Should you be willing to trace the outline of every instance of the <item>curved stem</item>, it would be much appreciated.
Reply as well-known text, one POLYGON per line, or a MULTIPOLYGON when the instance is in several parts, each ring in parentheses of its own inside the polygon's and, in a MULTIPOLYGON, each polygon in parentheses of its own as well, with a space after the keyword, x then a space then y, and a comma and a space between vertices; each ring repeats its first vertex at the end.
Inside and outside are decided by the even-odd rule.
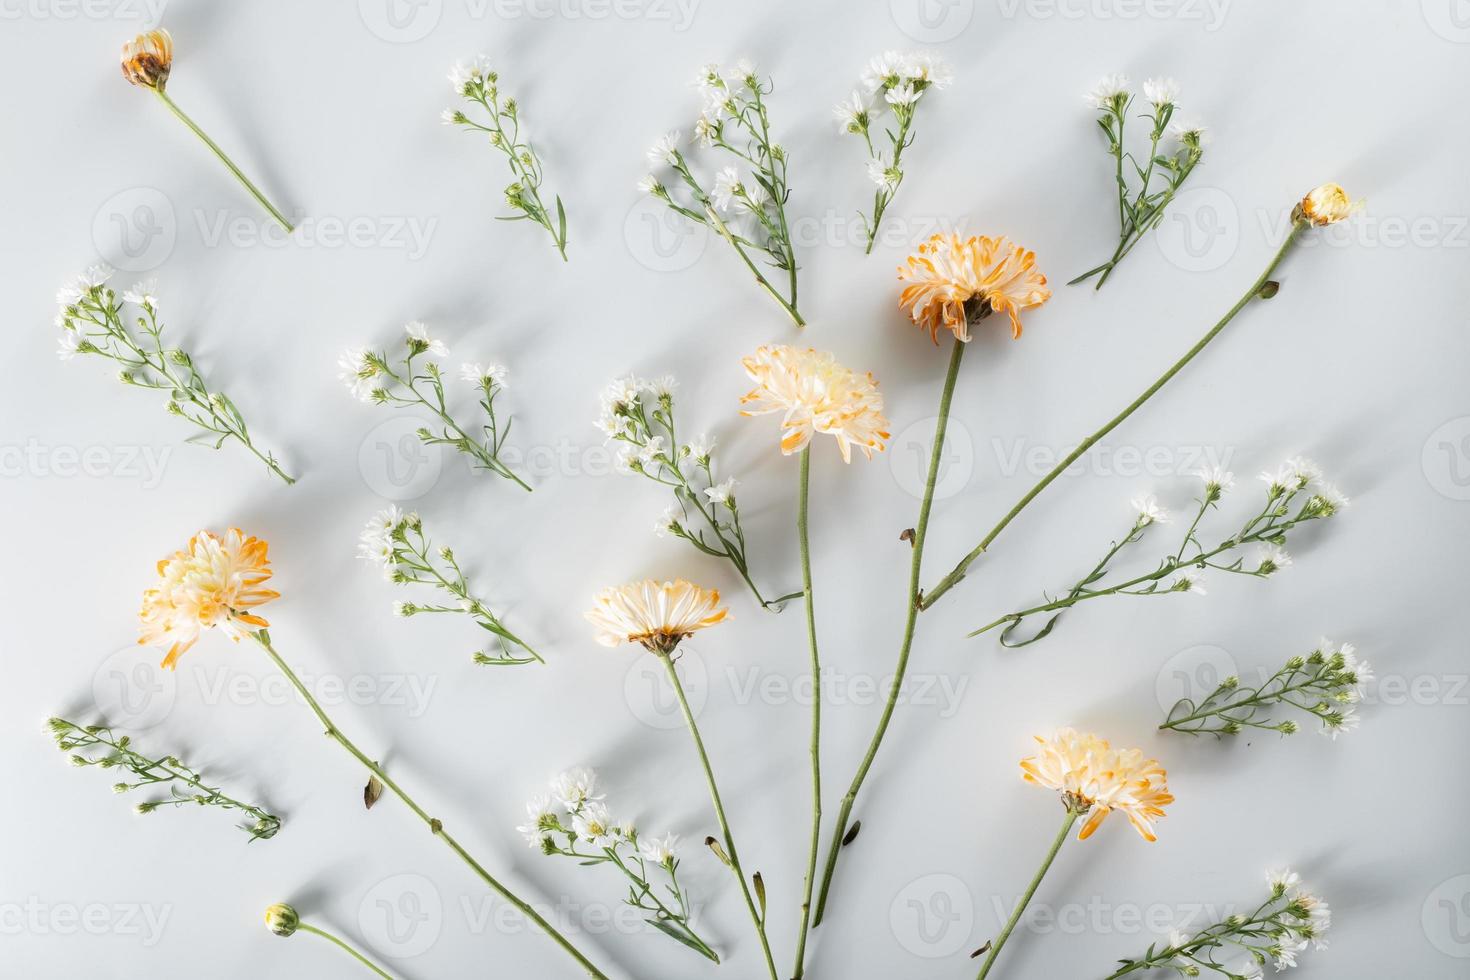
POLYGON ((926 593, 920 603, 921 610, 927 609, 965 576, 970 565, 983 554, 1004 529, 1048 486, 1094 445, 1134 413, 1190 362, 1257 296, 1296 242, 1298 234, 1307 224, 1298 220, 1289 231, 1285 240, 1264 271, 1228 312, 1181 358, 1137 398, 1101 428, 1085 439, 1032 488, 1022 498, 979 543, 931 590, 926 593))
POLYGON ((371 961, 363 954, 342 939, 326 931, 310 925, 301 921, 296 927, 298 931, 313 934, 330 942, 348 954, 373 973, 387 980, 393 980, 392 975, 383 970, 371 961))
POLYGON ((977 980, 983 980, 988 975, 1000 952, 1012 933, 1063 845, 1080 814, 1068 809, 1066 817, 1050 849, 1033 879, 1002 931, 993 944, 977 975, 977 980))
POLYGON ((274 649, 266 630, 262 629, 250 634, 307 704, 324 727, 327 735, 335 740, 388 788, 453 851, 475 872, 478 877, 502 898, 517 909, 546 933, 591 976, 600 980, 607 980, 606 975, 599 970, 548 921, 487 871, 444 829, 441 821, 432 817, 375 762, 368 757, 337 728, 302 682, 274 649))
POLYGON ((808 861, 805 875, 795 962, 792 975, 793 980, 801 980, 804 973, 804 962, 820 842, 822 810, 820 751, 822 684, 813 595, 808 522, 809 514, 809 482, 811 449, 809 444, 801 453, 797 522, 803 590, 804 595, 813 692, 812 696, 810 749, 812 800, 811 830, 808 861))
POLYGON ((760 942, 771 980, 777 980, 777 973, 770 949, 762 916, 751 893, 749 882, 741 865, 708 755, 670 653, 656 651, 655 654, 663 663, 691 735, 705 775, 710 796, 721 831, 729 865, 739 880, 743 896, 760 942))
POLYGON ((815 913, 815 925, 821 922, 840 850, 843 845, 852 808, 875 758, 893 715, 902 686, 915 632, 917 615, 921 607, 920 581, 922 558, 937 477, 943 451, 953 394, 961 361, 966 344, 955 339, 942 393, 923 497, 913 539, 909 584, 906 596, 906 619, 903 638, 894 675, 889 687, 883 711, 866 753, 842 801, 829 846, 815 913))
POLYGON ((264 208, 283 226, 288 234, 294 232, 294 227, 284 216, 244 174, 214 141, 178 107, 162 88, 154 88, 153 91, 178 119, 182 122, 209 148, 256 200, 264 208))

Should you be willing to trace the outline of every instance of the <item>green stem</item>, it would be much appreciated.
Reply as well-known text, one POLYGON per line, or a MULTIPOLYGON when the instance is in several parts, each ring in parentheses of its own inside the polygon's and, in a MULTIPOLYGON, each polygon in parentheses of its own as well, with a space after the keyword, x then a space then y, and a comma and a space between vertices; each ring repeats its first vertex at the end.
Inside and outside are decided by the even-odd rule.
POLYGON ((484 883, 538 926, 584 969, 589 976, 603 980, 609 979, 549 922, 487 871, 444 829, 441 821, 432 817, 375 762, 367 756, 337 728, 302 682, 274 649, 266 630, 261 629, 250 634, 307 704, 325 729, 325 733, 333 739, 392 791, 439 838, 467 864, 484 883))
POLYGON ((284 216, 244 174, 214 141, 178 107, 162 88, 153 88, 154 92, 176 117, 186 125, 224 164, 257 201, 264 208, 284 227, 288 234, 294 232, 294 227, 284 216))
POLYGON ((840 849, 843 845, 852 808, 884 738, 899 697, 912 647, 921 595, 919 591, 922 558, 939 466, 941 462, 954 389, 966 343, 955 339, 939 405, 939 411, 918 521, 911 544, 912 550, 909 584, 905 599, 906 620, 902 642, 894 675, 889 687, 883 711, 866 753, 842 801, 829 845, 823 877, 818 895, 814 924, 821 923, 840 849))
POLYGON ((1092 447, 1140 408, 1204 349, 1257 296, 1296 242, 1298 233, 1307 224, 1299 220, 1292 227, 1285 240, 1264 271, 1226 314, 1181 358, 1137 398, 1106 424, 1084 440, 1032 488, 1022 498, 978 544, 931 590, 926 593, 920 603, 920 610, 928 609, 945 593, 964 578, 969 566, 982 555, 1000 534, 1036 497, 1092 447))
POLYGON ((705 775, 710 796, 721 831, 729 865, 739 880, 744 900, 758 936, 771 980, 778 980, 761 912, 758 908, 752 895, 749 882, 743 870, 706 749, 671 656, 670 652, 655 652, 656 656, 662 661, 691 735, 705 775))
POLYGON ((297 924, 297 930, 315 935, 330 942, 348 954, 373 973, 387 980, 393 980, 392 975, 388 973, 369 960, 366 956, 338 937, 326 931, 310 925, 304 922, 297 924))
POLYGON ((983 980, 989 973, 1001 950, 1014 930, 1025 910, 1069 835, 1071 830, 1080 814, 1068 809, 1066 817, 1050 849, 1033 879, 1004 928, 993 944, 977 975, 977 980, 983 980))
POLYGON ((811 712, 810 758, 811 764, 812 808, 810 844, 800 915, 800 922, 792 980, 801 980, 804 973, 804 962, 820 842, 822 805, 820 758, 821 706, 821 669, 815 619, 809 539, 809 481, 811 449, 809 444, 801 453, 798 503, 797 526, 810 658, 810 671, 813 689, 811 712))

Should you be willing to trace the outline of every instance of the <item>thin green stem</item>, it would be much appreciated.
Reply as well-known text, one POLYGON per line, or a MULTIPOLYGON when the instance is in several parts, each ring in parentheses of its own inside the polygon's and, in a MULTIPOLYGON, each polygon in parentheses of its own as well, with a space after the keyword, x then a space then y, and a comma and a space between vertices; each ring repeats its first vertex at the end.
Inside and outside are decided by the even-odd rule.
POLYGON ((1000 934, 992 945, 977 975, 977 980, 985 980, 1003 947, 1009 938, 1059 852, 1080 814, 1068 809, 1066 817, 1050 849, 1025 893, 1000 934))
POLYGON ((288 234, 294 232, 294 227, 284 216, 244 174, 223 150, 188 116, 178 107, 162 88, 152 89, 157 96, 181 122, 185 124, 218 158, 257 201, 263 207, 283 226, 288 234))
POLYGON ((927 609, 962 579, 973 562, 979 558, 1014 519, 1045 489, 1094 445, 1116 428, 1149 400, 1214 340, 1223 330, 1260 292, 1296 242, 1298 234, 1305 226, 1304 221, 1294 223, 1285 240, 1265 269, 1252 285, 1220 320, 1182 357, 1138 397, 1102 427, 1085 439, 1020 499, 1017 503, 951 571, 924 595, 920 603, 921 610, 927 609))
POLYGON ((336 727, 310 692, 272 646, 268 632, 262 629, 250 634, 303 699, 323 726, 327 735, 333 739, 392 791, 430 830, 464 861, 484 883, 533 922, 551 938, 591 976, 600 980, 609 979, 563 935, 528 903, 512 892, 481 865, 444 829, 441 821, 430 816, 381 766, 366 755, 336 727))
POLYGON ((345 952, 373 973, 387 980, 394 980, 393 976, 372 962, 363 954, 342 939, 326 931, 310 925, 304 922, 297 924, 297 930, 315 935, 330 942, 345 952))
POLYGON ((810 658, 812 690, 810 749, 812 800, 811 832, 807 867, 805 875, 795 962, 792 975, 793 980, 801 980, 804 974, 804 963, 820 841, 822 802, 820 758, 821 708, 822 696, 821 668, 815 619, 809 540, 809 483, 811 448, 809 444, 801 453, 797 518, 797 526, 810 658))
POLYGON ((692 738, 704 772, 713 807, 720 827, 728 863, 739 881, 743 897, 757 934, 771 980, 779 980, 770 948, 762 915, 751 892, 749 881, 743 870, 706 749, 670 653, 661 651, 654 653, 664 665, 692 738))
POLYGON ((894 675, 889 687, 883 711, 866 753, 842 801, 829 845, 823 877, 818 895, 814 924, 821 923, 839 853, 843 845, 852 808, 885 736, 899 697, 912 647, 921 595, 919 591, 922 560, 935 487, 941 462, 953 395, 966 343, 955 339, 939 405, 939 411, 918 521, 911 544, 912 551, 909 584, 905 597, 906 617, 903 638, 894 675))

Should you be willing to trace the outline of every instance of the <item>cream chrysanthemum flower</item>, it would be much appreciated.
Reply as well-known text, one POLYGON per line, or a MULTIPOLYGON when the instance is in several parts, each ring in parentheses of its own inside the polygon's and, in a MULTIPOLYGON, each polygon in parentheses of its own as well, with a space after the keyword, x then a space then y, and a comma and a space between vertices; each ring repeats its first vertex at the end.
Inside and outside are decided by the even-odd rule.
POLYGON ((969 325, 995 311, 1009 314, 1013 336, 1018 339, 1022 330, 1019 314, 1023 310, 1041 305, 1051 297, 1046 277, 1035 269, 1035 254, 1005 239, 975 236, 965 239, 953 234, 936 234, 898 269, 899 279, 908 283, 901 292, 900 305, 922 329, 926 329, 937 344, 939 329, 950 329, 961 343, 970 341, 969 325))
POLYGON ((756 387, 741 398, 743 416, 783 413, 781 451, 788 456, 807 447, 814 432, 833 435, 845 462, 851 462, 851 447, 856 446, 868 458, 886 448, 889 421, 883 414, 883 399, 873 374, 855 372, 838 363, 831 354, 783 345, 765 345, 741 362, 756 387))
POLYGON ((1157 839, 1153 831, 1153 822, 1164 815, 1164 807, 1175 799, 1168 791, 1166 772, 1156 760, 1144 758, 1140 749, 1114 750, 1106 740, 1064 727, 1049 738, 1035 737, 1041 748, 1037 755, 1024 760, 1020 763, 1025 781, 1059 791, 1065 806, 1074 813, 1088 815, 1078 836, 1084 840, 1091 836, 1109 814, 1115 810, 1124 814, 1140 835, 1151 842, 1157 839))
POLYGON ((1296 220, 1306 220, 1316 226, 1324 226, 1345 220, 1362 207, 1362 202, 1353 200, 1340 184, 1328 182, 1310 191, 1296 208, 1296 220))
POLYGON ((173 53, 172 37, 166 29, 158 29, 139 34, 123 45, 120 64, 123 75, 130 83, 158 90, 163 90, 170 72, 173 53))
POLYGON ((720 606, 719 590, 707 590, 679 578, 674 581, 645 580, 603 590, 595 598, 594 607, 584 615, 598 629, 597 642, 612 648, 623 643, 638 643, 652 652, 663 654, 671 653, 679 643, 697 631, 723 622, 728 617, 728 609, 720 606))
POLYGON ((267 620, 245 611, 280 597, 278 592, 259 587, 272 577, 266 542, 232 527, 222 539, 207 531, 198 532, 190 541, 187 549, 157 563, 159 583, 145 591, 140 615, 140 644, 169 648, 162 665, 173 670, 179 657, 195 643, 202 631, 217 627, 237 642, 253 629, 269 626, 267 620))

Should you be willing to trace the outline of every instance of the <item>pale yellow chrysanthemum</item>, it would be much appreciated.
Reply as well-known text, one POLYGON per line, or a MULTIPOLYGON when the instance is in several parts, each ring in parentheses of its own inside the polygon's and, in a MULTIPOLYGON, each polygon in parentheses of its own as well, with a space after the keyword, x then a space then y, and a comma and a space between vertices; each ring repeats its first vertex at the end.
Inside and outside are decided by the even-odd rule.
POLYGON ((1298 220, 1306 220, 1316 226, 1324 226, 1345 220, 1362 207, 1362 202, 1353 200, 1339 184, 1329 182, 1314 189, 1300 202, 1296 209, 1298 220))
POLYGON ((122 46, 121 67, 124 77, 133 84, 159 90, 163 90, 170 72, 173 53, 173 42, 168 30, 158 29, 138 35, 122 46))
POLYGON ((719 590, 707 590, 679 578, 674 581, 645 580, 603 590, 595 598, 594 607, 584 615, 598 629, 597 642, 612 648, 623 643, 638 643, 653 652, 666 654, 697 631, 725 621, 729 609, 721 607, 719 590))
POLYGON ((973 237, 962 239, 958 234, 936 234, 898 269, 899 279, 909 283, 901 292, 900 305, 918 326, 928 331, 936 344, 940 328, 950 330, 961 343, 970 341, 969 324, 993 311, 1009 315, 1013 337, 1018 339, 1022 331, 1020 311, 1041 305, 1051 297, 1046 277, 1035 269, 1035 254, 1003 238, 973 237))
POLYGON ((173 670, 179 657, 196 642, 202 631, 216 627, 236 641, 252 630, 269 626, 267 620, 245 611, 280 597, 278 592, 259 587, 272 577, 266 542, 233 527, 222 539, 205 530, 192 537, 187 549, 157 563, 159 583, 145 591, 140 615, 140 644, 169 648, 162 665, 173 670))
POLYGON ((815 431, 835 437, 844 461, 851 462, 851 447, 856 446, 870 460, 875 451, 882 452, 890 435, 877 382, 871 373, 857 373, 841 365, 828 353, 782 345, 766 345, 742 360, 742 366, 757 386, 741 398, 743 416, 783 413, 781 451, 788 456, 806 447, 815 431))
POLYGON ((1166 772, 1156 760, 1144 758, 1140 749, 1114 750, 1108 741, 1064 727, 1049 738, 1035 737, 1041 748, 1036 756, 1021 761, 1025 781, 1059 791, 1065 806, 1077 814, 1088 814, 1079 834, 1079 839, 1088 839, 1111 811, 1119 811, 1125 815, 1138 833, 1148 841, 1154 841, 1153 822, 1164 815, 1164 807, 1175 799, 1168 791, 1166 772))

